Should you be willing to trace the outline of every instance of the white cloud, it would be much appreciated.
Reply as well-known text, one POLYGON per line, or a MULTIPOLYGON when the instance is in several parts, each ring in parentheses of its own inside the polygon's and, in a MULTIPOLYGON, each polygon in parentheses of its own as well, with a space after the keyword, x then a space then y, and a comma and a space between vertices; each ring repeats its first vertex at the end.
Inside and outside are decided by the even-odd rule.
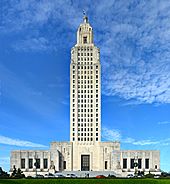
POLYGON ((18 41, 18 42, 12 45, 12 48, 13 46, 14 50, 19 51, 37 51, 35 52, 42 51, 48 51, 50 49, 50 45, 48 40, 47 39, 43 37, 38 37, 40 38, 32 38, 18 41))
POLYGON ((133 138, 129 137, 125 138, 121 135, 121 131, 120 130, 110 129, 106 127, 105 126, 102 130, 102 138, 103 138, 108 141, 119 141, 126 144, 130 144, 138 146, 156 145, 165 146, 169 146, 170 144, 170 138, 168 138, 161 140, 151 140, 149 139, 137 140, 133 138))
POLYGON ((47 146, 40 144, 35 143, 28 141, 18 139, 14 139, 0 135, 0 144, 12 145, 14 146, 29 147, 33 147, 37 148, 35 147, 40 148, 47 147, 47 146))
POLYGON ((133 1, 127 1, 125 4, 124 1, 118 1, 111 4, 110 5, 107 12, 103 12, 101 6, 105 3, 100 3, 96 13, 101 15, 100 18, 96 20, 95 25, 103 25, 98 28, 103 34, 98 37, 98 45, 101 45, 101 49, 103 72, 104 73, 103 78, 103 94, 108 95, 117 95, 136 104, 145 103, 155 103, 159 104, 164 103, 170 103, 170 61, 170 30, 169 21, 170 15, 168 9, 170 2, 152 0, 152 1, 146 3, 143 1, 136 3, 133 1))
POLYGON ((126 143, 136 145, 142 146, 151 145, 156 145, 165 146, 169 146, 170 144, 170 138, 168 138, 160 140, 152 140, 148 139, 144 140, 136 140, 132 138, 124 138, 126 139, 122 139, 122 143, 126 143))
POLYGON ((103 127, 102 130, 102 137, 107 140, 110 141, 119 141, 121 139, 121 135, 119 131, 114 129, 108 129, 107 127, 103 127))
POLYGON ((103 73, 103 94, 112 96, 116 95, 131 102, 127 104, 139 104, 144 103, 155 104, 170 103, 170 27, 169 21, 170 17, 169 11, 170 1, 158 1, 152 0, 148 2, 142 1, 126 1, 122 0, 118 1, 112 0, 108 1, 106 0, 94 2, 95 9, 91 10, 91 1, 87 1, 83 4, 84 8, 80 2, 75 3, 69 0, 64 0, 60 1, 50 0, 38 1, 32 0, 28 2, 24 1, 14 1, 9 2, 2 10, 3 22, 0 31, 3 35, 12 32, 23 36, 16 37, 15 43, 10 43, 16 51, 41 51, 62 49, 64 47, 70 47, 74 44, 73 40, 73 36, 79 24, 82 20, 82 8, 92 13, 89 18, 95 31, 94 39, 97 44, 101 49, 101 58, 103 73), (64 40, 66 44, 62 44, 64 40))
POLYGON ((158 122, 158 125, 161 125, 170 124, 170 122, 168 121, 161 121, 163 122, 158 122))
POLYGON ((160 144, 160 141, 145 140, 138 140, 138 141, 132 138, 127 138, 121 141, 124 143, 126 143, 136 145, 143 146, 147 145, 151 145, 160 144))

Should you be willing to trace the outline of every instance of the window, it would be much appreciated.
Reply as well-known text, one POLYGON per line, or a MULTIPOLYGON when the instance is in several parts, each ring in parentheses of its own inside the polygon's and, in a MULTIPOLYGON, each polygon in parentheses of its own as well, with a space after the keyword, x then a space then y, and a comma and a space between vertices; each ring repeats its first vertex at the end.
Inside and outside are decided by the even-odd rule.
POLYGON ((130 168, 133 169, 134 169, 134 159, 131 159, 130 164, 130 168))
POLYGON ((138 159, 138 169, 141 169, 142 167, 142 159, 138 159))
POLYGON ((123 169, 127 169, 127 158, 124 158, 123 161, 123 169))
POLYGON ((84 36, 83 39, 83 43, 86 44, 87 42, 87 36, 84 36))
POLYGON ((29 166, 29 169, 32 169, 33 167, 33 159, 29 159, 29 164, 28 162, 29 166))
POLYGON ((37 169, 40 169, 40 159, 36 159, 36 161, 35 165, 37 169))
POLYGON ((145 169, 149 169, 149 159, 145 159, 145 169))
POLYGON ((107 169, 107 161, 105 161, 105 169, 107 169))
POLYGON ((44 159, 43 160, 43 168, 46 169, 48 168, 48 159, 46 158, 44 159))
POLYGON ((64 161, 63 164, 63 168, 66 169, 66 161, 64 161))
POLYGON ((21 169, 25 169, 25 159, 21 159, 21 169))

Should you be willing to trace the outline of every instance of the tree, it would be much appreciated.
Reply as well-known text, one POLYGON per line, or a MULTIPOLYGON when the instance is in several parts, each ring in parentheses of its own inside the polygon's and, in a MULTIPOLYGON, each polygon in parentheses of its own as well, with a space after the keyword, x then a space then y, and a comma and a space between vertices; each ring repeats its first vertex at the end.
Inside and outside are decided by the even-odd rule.
POLYGON ((9 176, 9 174, 7 172, 3 171, 3 170, 0 166, 0 178, 8 178, 9 176))
POLYGON ((19 167, 18 170, 17 170, 14 165, 13 171, 11 176, 15 178, 25 178, 25 176, 21 170, 19 167))

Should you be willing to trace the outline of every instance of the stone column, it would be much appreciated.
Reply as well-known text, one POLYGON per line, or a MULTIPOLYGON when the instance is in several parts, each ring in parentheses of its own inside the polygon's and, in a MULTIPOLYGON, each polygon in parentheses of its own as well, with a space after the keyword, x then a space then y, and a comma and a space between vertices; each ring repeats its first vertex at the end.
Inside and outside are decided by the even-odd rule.
POLYGON ((28 162, 29 156, 29 152, 27 152, 25 160, 25 169, 28 169, 28 162))
POLYGON ((131 169, 130 168, 130 152, 128 152, 127 156, 128 154, 127 161, 127 170, 131 169))
POLYGON ((40 169, 43 169, 44 168, 43 164, 44 152, 43 152, 39 155, 41 155, 40 158, 40 169))

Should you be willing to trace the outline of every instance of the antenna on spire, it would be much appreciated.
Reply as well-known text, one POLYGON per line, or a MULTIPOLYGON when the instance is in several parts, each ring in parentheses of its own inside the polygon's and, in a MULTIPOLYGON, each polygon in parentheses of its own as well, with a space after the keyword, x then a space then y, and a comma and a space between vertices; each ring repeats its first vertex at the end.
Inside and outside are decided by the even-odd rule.
POLYGON ((83 10, 83 15, 86 16, 86 12, 87 11, 83 10))
POLYGON ((83 16, 84 14, 83 19, 84 23, 87 23, 88 22, 88 18, 86 14, 86 12, 87 11, 83 10, 83 16))

